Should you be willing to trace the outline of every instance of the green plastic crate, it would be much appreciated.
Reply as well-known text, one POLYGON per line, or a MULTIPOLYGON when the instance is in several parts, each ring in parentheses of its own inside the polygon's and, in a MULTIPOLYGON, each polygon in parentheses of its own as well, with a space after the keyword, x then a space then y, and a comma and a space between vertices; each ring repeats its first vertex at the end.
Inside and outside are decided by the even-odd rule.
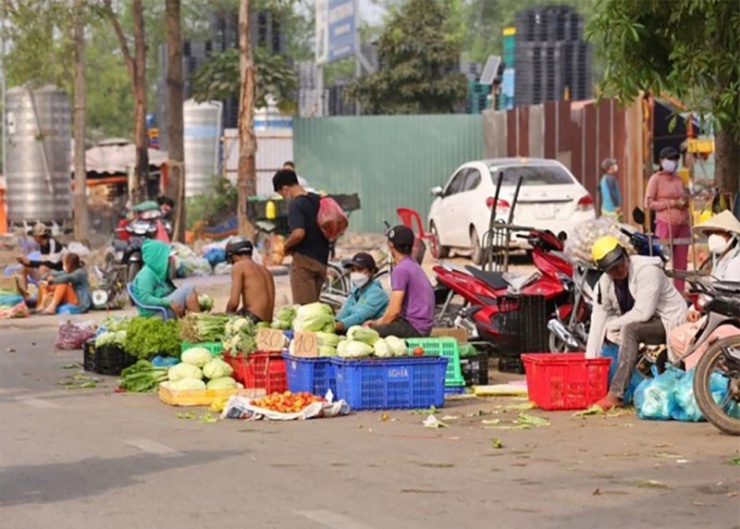
POLYGON ((458 342, 455 338, 447 337, 437 337, 433 338, 428 338, 410 339, 406 340, 410 350, 421 346, 426 356, 440 356, 448 359, 445 380, 445 386, 465 386, 465 381, 462 374, 460 359, 458 342))
POLYGON ((184 352, 189 349, 196 347, 202 347, 210 351, 213 356, 220 356, 223 351, 223 344, 220 342, 193 343, 188 342, 182 342, 181 347, 181 352, 184 352))

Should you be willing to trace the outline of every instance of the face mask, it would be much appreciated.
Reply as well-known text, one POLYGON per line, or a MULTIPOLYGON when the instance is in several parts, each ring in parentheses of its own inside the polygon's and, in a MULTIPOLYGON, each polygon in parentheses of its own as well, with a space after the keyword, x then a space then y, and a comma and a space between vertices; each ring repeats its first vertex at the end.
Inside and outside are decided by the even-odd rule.
POLYGON ((668 172, 673 173, 677 170, 678 162, 674 160, 664 160, 662 161, 661 162, 661 166, 663 170, 668 172))
POLYGON ((615 174, 617 173, 619 168, 617 164, 616 163, 613 167, 613 173, 615 174))
POLYGON ((728 248, 732 240, 725 239, 722 235, 717 234, 713 234, 708 237, 708 246, 711 253, 716 255, 720 255, 724 253, 728 248))
POLYGON ((367 275, 360 272, 353 272, 350 276, 350 280, 354 288, 360 288, 364 286, 368 283, 370 279, 367 275))

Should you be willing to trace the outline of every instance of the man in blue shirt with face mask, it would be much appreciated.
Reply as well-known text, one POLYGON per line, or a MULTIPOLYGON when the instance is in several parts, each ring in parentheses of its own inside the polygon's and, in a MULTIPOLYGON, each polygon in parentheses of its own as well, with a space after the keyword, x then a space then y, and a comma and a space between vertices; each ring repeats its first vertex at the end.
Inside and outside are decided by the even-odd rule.
POLYGON ((374 259, 369 253, 358 253, 344 265, 351 270, 351 276, 352 290, 343 307, 336 318, 336 326, 337 332, 343 332, 355 325, 361 325, 368 321, 373 321, 379 318, 384 314, 389 303, 389 298, 380 283, 373 278, 377 272, 377 267, 374 259))

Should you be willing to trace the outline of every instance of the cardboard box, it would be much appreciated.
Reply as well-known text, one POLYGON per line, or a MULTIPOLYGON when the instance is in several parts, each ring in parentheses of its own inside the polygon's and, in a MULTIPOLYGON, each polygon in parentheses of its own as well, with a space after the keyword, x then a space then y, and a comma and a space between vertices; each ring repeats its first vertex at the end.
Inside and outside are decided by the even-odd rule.
POLYGON ((456 339, 460 343, 468 343, 468 334, 466 330, 457 328, 433 328, 431 332, 431 337, 451 337, 456 339))

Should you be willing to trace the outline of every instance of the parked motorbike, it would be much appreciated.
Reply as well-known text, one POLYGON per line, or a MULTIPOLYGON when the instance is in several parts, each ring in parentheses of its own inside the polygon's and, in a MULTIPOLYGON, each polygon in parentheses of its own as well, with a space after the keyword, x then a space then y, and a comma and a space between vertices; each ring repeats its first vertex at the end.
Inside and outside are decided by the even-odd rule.
POLYGON ((126 227, 117 229, 118 234, 124 230, 129 234, 128 240, 124 240, 117 236, 112 242, 112 250, 106 258, 106 273, 112 274, 116 277, 124 277, 126 282, 132 282, 136 275, 141 269, 143 265, 141 250, 144 240, 156 238, 161 223, 169 238, 172 233, 172 226, 170 222, 162 217, 162 213, 158 210, 145 211, 136 219, 128 223, 126 227))
MULTIPOLYGON (((699 408, 706 419, 721 431, 731 435, 740 435, 740 357, 740 335, 735 335, 718 341, 710 346, 698 362, 695 369, 693 387, 695 397, 699 408), (715 400, 712 389, 716 389, 716 380, 715 373, 719 373, 726 379, 727 391, 723 400, 719 402, 715 400)), ((717 282, 710 286, 692 281, 692 291, 699 294, 698 304, 707 316, 705 323, 688 348, 684 357, 691 355, 695 350, 705 342, 718 327, 728 325, 740 329, 740 283, 717 282)))

